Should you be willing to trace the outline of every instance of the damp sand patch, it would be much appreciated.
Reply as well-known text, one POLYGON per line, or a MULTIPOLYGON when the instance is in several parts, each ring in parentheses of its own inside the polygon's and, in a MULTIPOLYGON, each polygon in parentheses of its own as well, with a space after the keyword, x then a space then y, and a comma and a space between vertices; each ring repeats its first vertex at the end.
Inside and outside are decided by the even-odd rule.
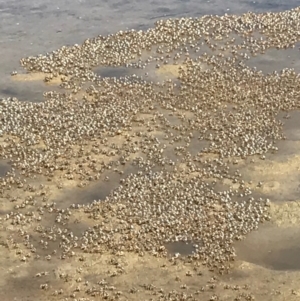
POLYGON ((274 201, 286 201, 299 199, 300 193, 300 155, 289 156, 279 161, 276 161, 276 155, 264 160, 256 158, 253 163, 249 163, 250 159, 240 164, 239 169, 243 176, 244 181, 250 183, 249 187, 266 196, 271 198, 274 201))
POLYGON ((178 78, 180 74, 180 70, 186 70, 186 66, 184 65, 175 65, 169 64, 167 65, 163 65, 159 68, 156 70, 156 74, 161 77, 163 76, 165 77, 178 78))
POLYGON ((284 227, 288 227, 299 226, 300 224, 300 202, 298 199, 297 201, 293 201, 280 203, 271 203, 270 209, 271 219, 272 223, 276 224, 277 226, 284 227))
POLYGON ((46 81, 46 77, 50 75, 43 73, 24 73, 22 74, 16 74, 16 75, 4 78, 5 84, 0 90, 0 98, 16 98, 20 101, 33 102, 35 103, 44 101, 44 94, 48 92, 53 91, 60 92, 65 90, 59 85, 62 83, 61 77, 56 77, 46 81))
POLYGON ((38 72, 34 72, 32 73, 23 73, 17 74, 11 77, 12 81, 29 82, 43 81, 45 84, 52 85, 57 85, 61 84, 62 80, 63 79, 61 78, 66 79, 69 77, 61 76, 51 78, 47 73, 38 72), (47 79, 48 77, 49 79, 49 80, 47 79))

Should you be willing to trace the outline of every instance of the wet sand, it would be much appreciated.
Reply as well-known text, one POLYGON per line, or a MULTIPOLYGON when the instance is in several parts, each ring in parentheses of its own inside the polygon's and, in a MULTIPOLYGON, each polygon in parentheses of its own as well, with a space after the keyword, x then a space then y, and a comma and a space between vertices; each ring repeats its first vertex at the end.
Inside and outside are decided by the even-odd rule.
MULTIPOLYGON (((12 247, 9 242, 9 232, 14 230, 14 226, 10 227, 6 238, 2 236, 1 252, 3 275, 1 283, 4 300, 10 300, 12 295, 17 300, 31 300, 35 297, 45 301, 50 297, 46 290, 40 288, 49 282, 52 294, 59 296, 72 295, 75 287, 68 282, 78 279, 79 295, 81 291, 90 288, 91 296, 97 296, 97 290, 90 287, 102 279, 110 286, 123 291, 123 300, 138 300, 151 297, 152 293, 162 287, 166 290, 179 289, 186 291, 199 291, 199 298, 210 298, 215 295, 221 296, 223 300, 231 300, 236 297, 247 295, 248 290, 255 294, 257 300, 297 300, 299 293, 297 284, 300 276, 299 246, 299 224, 300 210, 299 195, 297 189, 299 173, 298 167, 297 138, 294 132, 297 128, 297 112, 291 112, 291 118, 285 123, 284 130, 288 139, 281 142, 280 151, 276 154, 269 154, 264 161, 257 157, 252 164, 248 160, 240 160, 239 168, 243 173, 245 182, 252 182, 249 186, 260 196, 266 195, 276 203, 271 203, 271 221, 246 237, 246 239, 235 244, 237 251, 237 260, 229 275, 217 276, 215 280, 211 280, 214 274, 201 265, 197 270, 190 270, 188 265, 179 262, 175 265, 167 259, 151 257, 142 257, 125 252, 118 259, 121 270, 114 276, 118 268, 108 262, 115 260, 115 256, 102 251, 100 256, 87 253, 76 259, 69 258, 63 261, 54 258, 50 260, 38 259, 38 263, 21 259, 29 253, 22 246, 12 247), (264 182, 260 188, 256 184, 260 181, 264 182), (78 271, 82 265, 84 267, 82 272, 78 271), (6 252, 12 248, 13 252, 6 252), (214 289, 214 283, 218 284, 214 289)), ((117 186, 121 178, 138 171, 130 162, 120 169, 124 171, 123 175, 111 171, 104 173, 99 181, 81 188, 77 187, 78 182, 66 181, 62 188, 58 188, 60 181, 59 172, 51 183, 38 178, 32 180, 32 185, 37 187, 43 182, 50 192, 49 203, 55 202, 58 208, 66 208, 72 204, 82 204, 105 199, 117 186), (106 176, 110 177, 108 181, 103 181, 106 176)), ((80 235, 95 223, 78 210, 67 223, 75 235, 80 235)), ((191 243, 178 242, 165 245, 171 257, 179 253, 184 256, 193 254, 195 242, 191 243)), ((59 247, 56 242, 50 243, 44 252, 35 233, 28 232, 33 236, 32 242, 40 254, 47 256, 59 247)), ((16 197, 18 201, 10 203, 4 198, 1 203, 1 212, 10 212, 15 204, 20 204, 25 196, 13 191, 9 197, 16 197)), ((44 227, 50 227, 55 218, 50 216, 43 221, 44 227)), ((190 146, 190 152, 196 154, 199 149, 198 141, 190 146)), ((173 124, 180 124, 180 119, 166 115, 173 124)), ((38 193, 34 193, 37 202, 42 205, 43 201, 37 197, 38 193)), ((225 187, 229 185, 234 187, 233 183, 224 182, 225 187)), ((120 144, 125 142, 121 136, 120 144)), ((33 194, 28 191, 28 196, 33 194)))
MULTIPOLYGON (((30 235, 33 246, 41 257, 33 259, 35 255, 24 244, 23 235, 14 235, 19 226, 17 220, 1 231, 0 245, 2 276, 0 281, 2 300, 50 300, 59 300, 65 298, 83 298, 86 294, 90 296, 90 300, 97 300, 101 291, 105 288, 109 296, 123 300, 142 300, 160 296, 160 289, 167 291, 179 291, 178 295, 183 294, 196 293, 196 300, 215 300, 213 296, 218 296, 219 300, 236 300, 233 298, 246 298, 249 291, 259 300, 298 300, 300 293, 299 288, 300 274, 299 245, 300 191, 299 187, 300 175, 298 110, 280 116, 285 123, 283 127, 286 139, 277 143, 279 150, 266 155, 264 159, 257 156, 245 159, 239 159, 237 164, 231 164, 232 170, 239 169, 243 175, 242 178, 258 197, 269 197, 271 201, 270 208, 271 220, 249 235, 244 240, 235 242, 237 258, 229 275, 219 275, 199 263, 197 267, 175 260, 176 252, 187 257, 193 254, 195 242, 191 243, 182 242, 166 244, 168 258, 161 258, 147 254, 141 258, 138 254, 126 251, 113 254, 108 251, 99 250, 99 254, 84 252, 62 259, 55 255, 59 248, 57 241, 50 239, 47 247, 41 242, 43 238, 37 227, 53 228, 56 232, 55 215, 51 213, 56 208, 65 209, 72 205, 76 206, 91 203, 95 200, 105 200, 129 174, 136 174, 140 171, 135 161, 147 158, 146 154, 139 150, 118 167, 109 168, 103 172, 97 181, 82 184, 79 180, 65 179, 61 171, 56 170, 50 182, 46 177, 37 176, 28 180, 27 184, 34 188, 25 192, 20 188, 16 190, 6 190, 5 194, 0 195, 0 215, 3 221, 18 206, 24 205, 24 212, 40 207, 45 208, 35 213, 43 216, 40 226, 36 221, 22 225, 22 230, 30 235), (43 199, 45 189, 48 199, 43 199)), ((56 79, 47 84, 43 82, 44 77, 39 74, 20 74, 10 78, 10 84, 1 92, 5 96, 16 97, 22 100, 35 102, 43 101, 42 91, 60 91, 60 81, 56 79), (30 87, 37 95, 22 93, 30 87)), ((73 212, 63 226, 78 236, 101 223, 113 226, 114 216, 107 216, 107 220, 98 220, 82 208, 73 212)), ((256 66, 266 73, 295 65, 298 49, 289 49, 287 56, 292 57, 292 61, 278 60, 283 51, 270 51, 264 65, 258 60, 249 60, 249 66, 256 66)), ((128 131, 123 131, 117 140, 111 139, 103 146, 100 154, 95 157, 98 165, 104 168, 111 161, 121 160, 122 154, 108 157, 107 153, 114 150, 115 145, 126 145, 128 131)), ((164 157, 177 167, 185 170, 180 161, 184 154, 174 150, 174 145, 180 147, 186 144, 183 138, 170 145, 164 137, 168 133, 158 130, 152 135, 165 143, 164 157)), ((149 78, 158 81, 179 78, 178 65, 167 65, 152 71, 149 78)), ((181 117, 185 112, 178 110, 175 114, 160 107, 160 111, 173 127, 171 132, 176 136, 178 132, 175 127, 182 123, 181 117)), ((188 153, 194 156, 206 147, 208 142, 200 139, 195 133, 187 148, 188 153)), ((140 114, 136 119, 133 131, 147 131, 146 123, 155 124, 151 114, 140 114)), ((103 77, 121 77, 135 73, 121 68, 116 71, 108 67, 96 72, 103 77)), ((10 169, 10 165, 5 161, 0 161, 0 177, 4 177, 10 169)), ((230 181, 223 181, 220 190, 230 187, 238 189, 238 185, 230 181)), ((75 158, 69 158, 71 166, 78 169, 74 173, 81 173, 75 158)), ((193 114, 187 117, 193 119, 193 114)), ((156 166, 154 170, 161 170, 156 166)))

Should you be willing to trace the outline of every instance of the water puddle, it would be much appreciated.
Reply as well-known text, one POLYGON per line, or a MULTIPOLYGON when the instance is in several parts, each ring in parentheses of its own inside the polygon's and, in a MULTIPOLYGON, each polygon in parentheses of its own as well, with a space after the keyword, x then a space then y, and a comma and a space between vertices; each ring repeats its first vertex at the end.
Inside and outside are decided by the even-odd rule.
POLYGON ((56 197, 55 202, 58 203, 61 208, 66 208, 73 204, 88 204, 94 201, 104 200, 113 190, 120 186, 120 181, 125 178, 132 173, 137 173, 139 169, 137 166, 129 165, 120 167, 117 169, 123 172, 121 174, 115 171, 107 171, 103 172, 100 179, 82 188, 78 187, 66 188, 56 197))
POLYGON ((9 164, 5 161, 4 160, 0 160, 0 177, 4 177, 6 174, 11 168, 9 164))
POLYGON ((242 179, 256 192, 276 202, 281 201, 292 201, 300 199, 300 155, 299 151, 300 145, 300 112, 297 110, 288 112, 282 112, 278 115, 278 119, 284 123, 283 130, 286 139, 277 141, 275 145, 279 150, 270 151, 266 154, 262 156, 260 155, 252 156, 243 161, 239 161, 239 163, 232 166, 236 169, 243 175, 242 179))
POLYGON ((4 285, 1 289, 1 300, 7 301, 10 300, 15 300, 17 301, 22 300, 27 301, 35 299, 36 300, 46 300, 48 299, 45 295, 41 289, 41 286, 46 284, 50 282, 54 283, 58 285, 60 281, 61 282, 58 276, 58 271, 66 266, 70 266, 68 259, 63 262, 53 259, 49 261, 43 260, 39 260, 36 262, 30 264, 26 263, 22 263, 18 260, 15 262, 14 267, 6 269, 4 273, 5 277, 9 277, 10 281, 4 285), (37 276, 38 273, 41 276, 37 276))
POLYGON ((204 149, 208 148, 209 144, 209 141, 203 140, 201 140, 196 137, 195 137, 193 138, 192 138, 187 149, 191 154, 193 156, 197 155, 197 154, 202 152, 204 149))
POLYGON ((278 119, 283 122, 283 131, 285 136, 287 140, 292 141, 300 141, 300 113, 299 109, 294 111, 287 112, 283 112, 278 115, 278 119))
POLYGON ((245 240, 236 243, 236 247, 238 259, 262 266, 272 270, 291 271, 300 270, 300 228, 280 228, 268 225, 269 226, 262 226, 258 231, 250 233, 245 240))
MULTIPOLYGON (((210 142, 202 139, 206 133, 199 133, 199 127, 189 127, 196 118, 206 118, 199 113, 184 116, 183 108, 185 99, 166 100, 166 105, 160 103, 147 92, 149 109, 137 107, 137 114, 144 115, 140 120, 129 122, 126 118, 118 136, 111 136, 117 155, 108 155, 110 146, 99 144, 101 155, 95 157, 95 171, 98 180, 92 182, 94 174, 87 169, 88 163, 75 162, 74 158, 64 157, 72 165, 66 174, 57 169, 46 179, 41 179, 41 183, 48 182, 49 195, 40 188, 39 178, 29 178, 26 185, 31 184, 39 189, 32 194, 36 201, 35 205, 29 204, 27 208, 16 208, 15 212, 34 211, 34 206, 44 206, 46 214, 41 214, 40 225, 44 228, 41 233, 28 231, 32 244, 41 258, 36 260, 32 257, 24 263, 19 259, 12 261, 8 250, 2 253, 3 278, 0 282, 5 300, 60 299, 68 297, 79 298, 93 289, 82 281, 89 268, 97 275, 94 282, 105 279, 126 295, 129 288, 123 284, 138 279, 163 287, 166 294, 174 289, 160 282, 174 283, 173 271, 167 265, 161 277, 157 277, 157 271, 163 271, 155 266, 155 259, 147 261, 152 265, 153 274, 147 273, 147 267, 132 255, 123 258, 127 260, 125 274, 110 279, 105 254, 93 254, 96 259, 92 260, 92 254, 85 253, 83 257, 89 259, 84 263, 80 263, 78 253, 72 260, 67 257, 63 260, 58 259, 63 249, 61 243, 70 241, 73 234, 79 237, 88 226, 94 226, 97 222, 89 217, 89 224, 83 209, 74 210, 70 216, 65 215, 61 221, 56 220, 59 210, 51 210, 49 200, 56 203, 59 209, 75 204, 86 204, 107 199, 128 175, 172 169, 176 167, 181 168, 180 177, 197 177, 200 171, 188 173, 188 165, 199 152, 208 147, 210 142), (63 296, 49 297, 63 286, 64 281, 56 271, 63 268, 71 275, 63 296), (59 230, 64 235, 53 240, 45 234, 59 230), (49 271, 49 276, 33 278, 41 270, 49 271), (47 293, 39 285, 48 284, 50 289, 47 293), (112 159, 120 162, 110 165, 107 161, 112 159), (132 266, 135 275, 128 274, 132 266), (69 174, 69 180, 62 180, 69 174), (41 196, 46 194, 51 200, 41 196)), ((274 3, 267 0, 258 0, 256 5, 244 2, 239 6, 219 0, 203 4, 199 13, 199 2, 192 0, 187 4, 183 1, 168 3, 149 2, 140 6, 127 2, 113 1, 102 3, 91 1, 78 1, 72 4, 71 12, 69 2, 60 2, 58 6, 47 0, 41 5, 25 0, 21 5, 11 2, 0 4, 0 10, 3 15, 1 26, 4 33, 0 38, 0 56, 4 59, 0 84, 0 97, 15 97, 22 101, 39 102, 44 100, 43 93, 54 90, 62 92, 56 79, 48 83, 43 82, 45 75, 33 74, 8 77, 9 72, 17 69, 16 58, 45 53, 66 44, 80 43, 89 36, 111 33, 126 28, 147 29, 159 18, 202 15, 208 13, 227 13, 246 12, 251 8, 265 10, 286 9, 297 1, 292 0, 287 4, 274 3)), ((225 69, 230 66, 228 57, 235 58, 237 65, 241 60, 266 73, 285 68, 294 68, 296 72, 300 72, 298 44, 294 49, 278 50, 272 49, 247 60, 250 51, 240 38, 230 32, 228 37, 212 39, 209 34, 192 45, 187 41, 186 47, 180 45, 175 49, 159 49, 159 45, 155 45, 150 52, 141 53, 125 67, 100 66, 94 69, 96 73, 111 83, 116 79, 124 79, 135 82, 158 82, 153 89, 161 92, 172 91, 172 98, 180 88, 193 84, 191 76, 180 86, 180 73, 189 73, 189 58, 196 59, 199 67, 192 76, 211 75, 211 69, 219 63, 225 69), (149 55, 153 56, 148 62, 142 61, 149 55)), ((287 140, 277 142, 280 150, 261 159, 254 156, 245 160, 245 164, 236 168, 254 191, 251 197, 267 196, 276 201, 285 200, 288 206, 290 200, 300 199, 300 111, 295 111, 286 116, 284 112, 278 117, 285 122, 284 130, 287 140)), ((274 270, 283 271, 300 270, 300 241, 299 216, 296 205, 293 210, 283 214, 285 219, 294 220, 293 227, 284 228, 266 225, 248 235, 245 240, 236 243, 238 259, 274 270)), ((178 241, 164 244, 171 257, 178 253, 185 257, 196 251, 198 242, 178 241)), ((227 194, 229 180, 225 183, 216 178, 226 169, 219 165, 215 179, 212 171, 205 180, 211 191, 227 194)), ((12 189, 1 199, 11 207, 18 203, 9 202, 10 197, 17 196, 20 202, 30 193, 24 189, 12 189)), ((0 160, 0 177, 4 177, 11 168, 7 162, 0 160)), ((207 97, 201 90, 190 102, 200 102, 207 97)), ((245 200, 250 196, 237 193, 232 197, 232 201, 245 200)), ((10 231, 17 236, 20 243, 24 242, 22 237, 16 232, 17 226, 10 231)), ((194 166, 206 168, 210 162, 197 162, 194 166)), ((108 298, 118 298, 119 292, 108 292, 108 298)), ((149 296, 131 295, 130 299, 145 299, 149 296)), ((202 153, 200 158, 205 160, 212 154, 202 153)), ((97 237, 87 236, 101 247, 97 237)), ((93 92, 82 101, 93 100, 93 92)), ((218 82, 212 79, 210 83, 218 88, 218 82)), ((74 246, 75 254, 83 240, 78 240, 78 248, 74 246)), ((180 96, 189 97, 182 88, 180 96)), ((199 286, 198 280, 194 276, 192 282, 199 286)), ((189 294, 193 293, 187 279, 189 294)), ((110 223, 115 216, 107 216, 110 223)), ((239 179, 234 183, 239 190, 239 179)), ((33 222, 28 228, 35 227, 33 222)))
POLYGON ((19 74, 15 76, 9 77, 1 80, 6 82, 1 85, 0 92, 0 98, 16 97, 18 100, 22 101, 35 102, 39 102, 44 101, 43 93, 51 91, 63 92, 59 86, 60 80, 54 81, 50 84, 47 84, 43 81, 45 77, 45 74, 41 74, 37 73, 38 74, 19 74))
POLYGON ((300 198, 300 158, 298 153, 297 155, 289 156, 276 160, 276 155, 270 155, 270 159, 261 160, 260 158, 256 158, 254 162, 243 166, 239 168, 245 182, 252 183, 248 185, 257 192, 270 199, 275 202, 282 201, 292 201, 300 198))
POLYGON ((113 67, 101 66, 97 68, 94 71, 96 74, 102 77, 108 77, 115 78, 120 79, 118 78, 124 77, 130 75, 130 71, 128 68, 124 67, 113 67))
POLYGON ((264 54, 259 54, 250 58, 246 64, 250 67, 255 67, 259 72, 259 70, 266 74, 272 73, 275 71, 279 72, 283 69, 288 68, 292 68, 298 73, 300 72, 299 49, 300 43, 296 43, 295 48, 281 49, 271 48, 267 50, 264 54))
POLYGON ((178 253, 183 256, 185 256, 192 255, 193 253, 196 249, 194 245, 195 245, 195 243, 189 242, 177 241, 179 242, 171 242, 166 244, 165 246, 167 250, 170 255, 174 255, 178 253))

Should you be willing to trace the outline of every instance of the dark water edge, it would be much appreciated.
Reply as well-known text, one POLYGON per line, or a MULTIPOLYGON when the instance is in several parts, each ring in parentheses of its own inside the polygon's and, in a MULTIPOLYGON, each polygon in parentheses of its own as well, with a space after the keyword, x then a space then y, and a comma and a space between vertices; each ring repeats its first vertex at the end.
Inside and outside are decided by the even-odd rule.
POLYGON ((290 9, 300 4, 295 0, 286 2, 278 0, 274 1, 266 0, 251 1, 213 0, 197 0, 183 1, 179 0, 149 1, 142 3, 138 1, 104 1, 87 1, 83 0, 73 1, 26 0, 21 2, 16 0, 8 1, 0 0, 0 55, 1 59, 0 80, 0 98, 15 97, 21 100, 41 101, 43 88, 38 86, 34 87, 34 92, 28 93, 28 86, 23 87, 21 83, 10 83, 10 72, 14 70, 20 71, 19 60, 23 57, 45 54, 62 46, 82 43, 86 38, 113 33, 119 30, 130 29, 144 30, 154 26, 154 22, 160 19, 183 17, 199 17, 209 14, 241 14, 249 11, 260 12, 271 11, 275 12, 290 9))
POLYGON ((186 17, 198 17, 208 14, 240 14, 250 11, 258 12, 287 10, 297 6, 299 2, 295 0, 289 1, 278 1, 262 0, 255 1, 205 0, 199 1, 195 0, 185 1, 178 0, 150 1, 143 3, 136 1, 95 1, 72 1, 68 0, 60 1, 39 0, 35 1, 27 0, 21 2, 16 0, 8 1, 0 0, 0 7, 0 46, 0 53, 2 60, 0 73, 6 73, 18 67, 18 59, 22 57, 55 50, 63 45, 70 45, 81 42, 88 37, 96 36, 100 34, 104 35, 128 28, 141 29, 152 27, 155 21, 163 18, 186 17))

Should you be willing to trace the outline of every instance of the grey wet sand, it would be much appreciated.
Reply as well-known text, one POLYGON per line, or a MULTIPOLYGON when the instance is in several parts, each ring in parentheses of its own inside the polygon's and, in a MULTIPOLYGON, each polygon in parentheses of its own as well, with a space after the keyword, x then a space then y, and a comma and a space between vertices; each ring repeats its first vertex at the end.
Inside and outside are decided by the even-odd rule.
MULTIPOLYGON (((41 72, 36 72, 38 73, 27 73, 17 74, 12 76, 12 80, 17 81, 23 81, 27 82, 27 81, 31 82, 32 81, 44 81, 46 77, 46 75, 45 74, 41 72)), ((59 84, 60 82, 60 78, 55 78, 51 80, 53 81, 48 82, 51 84, 59 84)))
POLYGON ((10 168, 3 171, 0 180, 0 250, 3 276, 0 283, 3 300, 142 300, 297 300, 300 268, 298 257, 298 202, 297 187, 299 156, 297 152, 297 123, 293 123, 286 114, 300 108, 298 96, 299 75, 292 69, 265 74, 249 67, 251 57, 268 49, 292 49, 299 39, 298 28, 300 8, 275 14, 255 14, 215 16, 163 20, 156 22, 155 27, 144 32, 130 30, 86 40, 82 45, 66 46, 46 55, 21 59, 21 64, 29 73, 11 76, 14 82, 38 83, 46 80, 57 91, 47 91, 38 103, 20 101, 15 97, 3 99, 0 104, 0 156, 10 168), (115 69, 124 73, 111 73, 115 69))

